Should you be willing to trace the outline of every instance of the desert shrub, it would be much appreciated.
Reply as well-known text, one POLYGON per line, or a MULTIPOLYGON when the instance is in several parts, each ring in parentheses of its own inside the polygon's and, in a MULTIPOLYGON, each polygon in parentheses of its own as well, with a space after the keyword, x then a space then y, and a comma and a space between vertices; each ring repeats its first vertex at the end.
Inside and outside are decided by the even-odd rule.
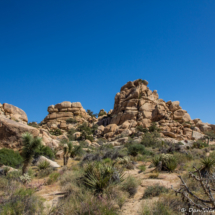
POLYGON ((150 133, 151 132, 160 131, 160 130, 157 126, 155 122, 152 122, 149 128, 150 133))
POLYGON ((161 146, 161 141, 158 139, 160 135, 159 133, 155 131, 156 132, 149 133, 145 133, 142 138, 141 144, 145 146, 146 147, 157 147, 161 146))
POLYGON ((37 175, 38 175, 39 178, 43 178, 48 176, 49 175, 54 171, 52 167, 48 167, 50 168, 42 169, 40 170, 37 175))
POLYGON ((73 118, 70 118, 66 120, 66 123, 69 124, 73 124, 77 123, 77 120, 73 118))
POLYGON ((117 163, 123 165, 121 166, 127 169, 134 169, 134 165, 132 161, 129 156, 124 156, 126 157, 120 158, 118 156, 117 161, 117 163))
POLYGON ((70 156, 73 158, 77 156, 82 156, 84 153, 82 146, 78 145, 77 145, 73 147, 71 152, 70 156))
POLYGON ((168 191, 168 189, 163 186, 161 186, 158 184, 157 184, 153 186, 148 186, 145 191, 143 197, 144 199, 147 198, 159 196, 161 193, 167 193, 168 191))
POLYGON ((54 172, 50 174, 48 179, 47 184, 49 185, 57 181, 60 175, 60 173, 58 172, 54 172))
POLYGON ((106 158, 102 160, 104 161, 102 162, 107 163, 112 163, 112 160, 110 158, 106 158))
POLYGON ((44 156, 50 159, 54 159, 55 157, 54 151, 48 146, 40 145, 35 151, 34 158, 37 158, 42 155, 43 156, 44 156))
POLYGON ((68 131, 67 136, 70 141, 74 141, 75 139, 76 138, 72 135, 76 132, 76 130, 72 128, 68 131))
POLYGON ((88 135, 85 137, 88 141, 89 139, 92 143, 94 140, 93 136, 88 135))
POLYGON ((133 156, 135 157, 139 154, 137 153, 144 155, 142 154, 146 154, 150 155, 151 153, 151 152, 146 150, 144 146, 140 144, 133 144, 134 145, 130 145, 128 148, 128 154, 133 156))
POLYGON ((107 197, 99 196, 100 197, 89 195, 92 194, 86 191, 84 193, 83 191, 80 193, 75 194, 77 195, 70 195, 67 199, 60 201, 59 201, 58 205, 60 206, 56 207, 60 213, 54 213, 57 214, 69 214, 88 215, 113 215, 117 215, 117 208, 113 206, 115 205, 113 201, 109 200, 107 197))
POLYGON ((145 156, 138 154, 136 158, 137 161, 144 161, 145 160, 145 156))
POLYGON ((103 138, 99 138, 97 141, 98 144, 101 145, 102 145, 107 142, 107 140, 103 138))
POLYGON ((95 117, 96 118, 98 114, 96 113, 97 114, 92 113, 94 112, 92 111, 88 109, 87 108, 87 112, 91 117, 95 117))
POLYGON ((7 166, 15 167, 15 168, 20 166, 22 164, 23 160, 23 159, 19 153, 20 152, 16 152, 11 149, 10 149, 2 148, 4 149, 0 149, 0 164, 3 164, 7 166))
POLYGON ((131 176, 128 176, 123 182, 121 186, 121 189, 129 193, 130 197, 134 196, 137 191, 137 189, 140 183, 137 179, 131 176))
POLYGON ((49 131, 51 135, 59 136, 62 135, 62 131, 59 129, 54 129, 49 131))
POLYGON ((91 189, 96 193, 103 193, 104 189, 108 187, 109 185, 113 184, 117 184, 122 182, 123 178, 123 174, 122 170, 119 169, 110 164, 107 164, 99 162, 93 162, 95 163, 90 163, 85 167, 83 177, 83 182, 85 185, 86 186, 91 189))
POLYGON ((94 124, 91 128, 91 131, 94 135, 95 133, 96 132, 98 128, 98 124, 94 124))
POLYGON ((157 167, 161 161, 161 170, 171 171, 175 170, 175 169, 177 166, 177 161, 175 157, 173 155, 169 154, 160 154, 162 155, 155 156, 152 160, 153 164, 157 167))
POLYGON ((213 131, 209 131, 205 132, 205 134, 208 138, 212 140, 215 139, 215 132, 213 131))
POLYGON ((33 193, 36 192, 32 189, 28 189, 21 187, 15 187, 12 185, 10 185, 10 189, 7 190, 5 194, 6 194, 7 198, 3 199, 1 199, 0 209, 0 213, 1 215, 18 214, 42 214, 44 209, 42 200, 33 193))
POLYGON ((100 112, 98 115, 98 117, 103 116, 108 114, 104 112, 100 112))
POLYGON ((46 160, 43 161, 42 161, 38 164, 38 168, 41 170, 42 170, 46 169, 50 167, 50 163, 46 160))
POLYGON ((146 166, 145 165, 141 165, 138 167, 142 173, 143 172, 146 170, 146 166))
POLYGON ((92 133, 90 126, 89 128, 86 122, 78 126, 77 131, 81 132, 85 132, 87 135, 91 135, 92 133))
POLYGON ((31 177, 26 173, 24 175, 20 176, 20 180, 21 180, 23 184, 26 184, 30 182, 31 181, 31 177))
POLYGON ((28 125, 36 128, 39 128, 39 126, 37 122, 29 122, 28 125))
POLYGON ((194 141, 192 148, 203 149, 201 148, 208 147, 208 144, 200 140, 199 140, 195 142, 194 141))
POLYGON ((9 172, 6 176, 6 179, 9 181, 20 181, 21 171, 19 170, 17 171, 13 171, 9 172))
POLYGON ((109 158, 113 160, 117 159, 119 157, 123 157, 123 154, 117 149, 107 149, 109 150, 104 150, 103 153, 102 159, 109 158))
POLYGON ((142 132, 146 133, 147 131, 148 133, 148 129, 147 128, 143 128, 143 126, 139 125, 141 126, 136 126, 136 130, 142 132))

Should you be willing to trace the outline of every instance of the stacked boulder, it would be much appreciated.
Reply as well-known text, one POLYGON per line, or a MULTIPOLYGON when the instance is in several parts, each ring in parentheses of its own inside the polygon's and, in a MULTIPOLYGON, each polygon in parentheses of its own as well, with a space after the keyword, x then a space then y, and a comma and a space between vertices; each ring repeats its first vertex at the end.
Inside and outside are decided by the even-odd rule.
POLYGON ((191 118, 187 111, 182 109, 180 105, 179 101, 170 101, 166 102, 162 99, 160 99, 156 90, 152 91, 147 87, 148 81, 139 79, 134 81, 129 81, 126 85, 122 86, 120 92, 116 94, 115 99, 114 108, 110 115, 99 119, 98 134, 108 139, 114 137, 119 134, 131 135, 131 134, 136 132, 135 126, 143 126, 143 128, 148 128, 154 121, 161 130, 161 135, 175 138, 179 140, 188 139, 194 139, 198 136, 203 136, 202 132, 215 129, 214 126, 206 123, 202 123, 201 120, 191 120, 191 118))
POLYGON ((53 129, 61 128, 62 129, 67 130, 73 127, 73 125, 68 123, 67 122, 68 119, 73 119, 79 123, 87 122, 87 121, 90 117, 82 106, 80 102, 73 102, 73 103, 66 101, 62 102, 55 105, 52 105, 48 107, 48 111, 49 113, 42 122, 42 124, 47 126, 48 128, 53 129))
POLYGON ((0 104, 0 116, 5 118, 13 120, 17 122, 24 123, 22 124, 27 124, 28 120, 28 118, 25 112, 21 109, 13 105, 6 103, 2 104, 4 105, 0 104))

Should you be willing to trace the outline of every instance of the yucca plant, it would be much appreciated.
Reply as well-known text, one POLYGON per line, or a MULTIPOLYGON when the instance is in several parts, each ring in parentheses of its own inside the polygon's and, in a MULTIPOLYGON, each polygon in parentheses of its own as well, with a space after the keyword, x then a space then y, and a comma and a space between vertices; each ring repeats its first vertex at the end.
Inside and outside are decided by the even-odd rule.
POLYGON ((46 160, 43 160, 45 161, 41 161, 38 165, 38 168, 41 170, 46 169, 50 167, 50 163, 46 160))
POLYGON ((102 194, 105 188, 107 188, 109 185, 114 184, 121 183, 123 180, 124 175, 123 174, 123 170, 117 169, 119 168, 114 167, 114 165, 106 164, 98 162, 94 162, 96 163, 91 163, 86 166, 85 171, 83 179, 84 184, 95 191, 95 193, 99 193, 102 194))
POLYGON ((23 145, 22 152, 22 156, 24 159, 24 163, 22 169, 22 174, 25 175, 23 174, 27 173, 28 167, 35 153, 35 150, 41 145, 42 141, 43 140, 39 137, 33 137, 33 135, 27 132, 22 135, 22 141, 23 145))
POLYGON ((201 172, 202 177, 207 177, 205 176, 210 175, 212 174, 212 170, 215 163, 215 159, 209 158, 211 157, 207 157, 203 159, 202 158, 201 162, 203 166, 202 167, 200 172, 201 172))

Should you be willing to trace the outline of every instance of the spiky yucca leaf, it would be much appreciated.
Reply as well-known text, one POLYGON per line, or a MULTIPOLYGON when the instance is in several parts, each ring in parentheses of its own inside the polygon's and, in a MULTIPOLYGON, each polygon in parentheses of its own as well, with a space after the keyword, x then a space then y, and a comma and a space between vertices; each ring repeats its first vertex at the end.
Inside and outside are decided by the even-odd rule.
POLYGON ((111 165, 98 162, 94 162, 96 163, 91 163, 86 167, 84 177, 84 183, 91 188, 97 193, 102 193, 104 189, 108 187, 111 184, 115 183, 119 183, 123 181, 123 176, 124 178, 123 171, 124 170, 120 170, 114 167, 114 165, 111 165))

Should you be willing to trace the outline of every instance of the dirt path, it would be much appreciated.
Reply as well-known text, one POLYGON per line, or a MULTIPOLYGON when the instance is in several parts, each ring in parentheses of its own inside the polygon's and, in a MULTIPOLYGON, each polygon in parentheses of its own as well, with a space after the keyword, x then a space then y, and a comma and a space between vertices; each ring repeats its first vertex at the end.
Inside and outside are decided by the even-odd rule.
POLYGON ((178 178, 176 173, 170 173, 172 174, 166 173, 160 173, 158 178, 156 179, 149 179, 150 172, 149 174, 150 169, 146 169, 146 173, 138 173, 139 169, 135 168, 137 169, 127 171, 126 173, 127 175, 131 175, 136 178, 141 180, 141 182, 137 192, 134 196, 134 197, 128 199, 125 203, 121 209, 120 214, 123 215, 142 215, 141 212, 144 201, 151 203, 158 200, 158 197, 151 198, 146 200, 142 199, 145 189, 149 186, 156 185, 154 184, 159 184, 168 188, 171 188, 171 184, 175 187, 179 186, 180 182, 178 178))

